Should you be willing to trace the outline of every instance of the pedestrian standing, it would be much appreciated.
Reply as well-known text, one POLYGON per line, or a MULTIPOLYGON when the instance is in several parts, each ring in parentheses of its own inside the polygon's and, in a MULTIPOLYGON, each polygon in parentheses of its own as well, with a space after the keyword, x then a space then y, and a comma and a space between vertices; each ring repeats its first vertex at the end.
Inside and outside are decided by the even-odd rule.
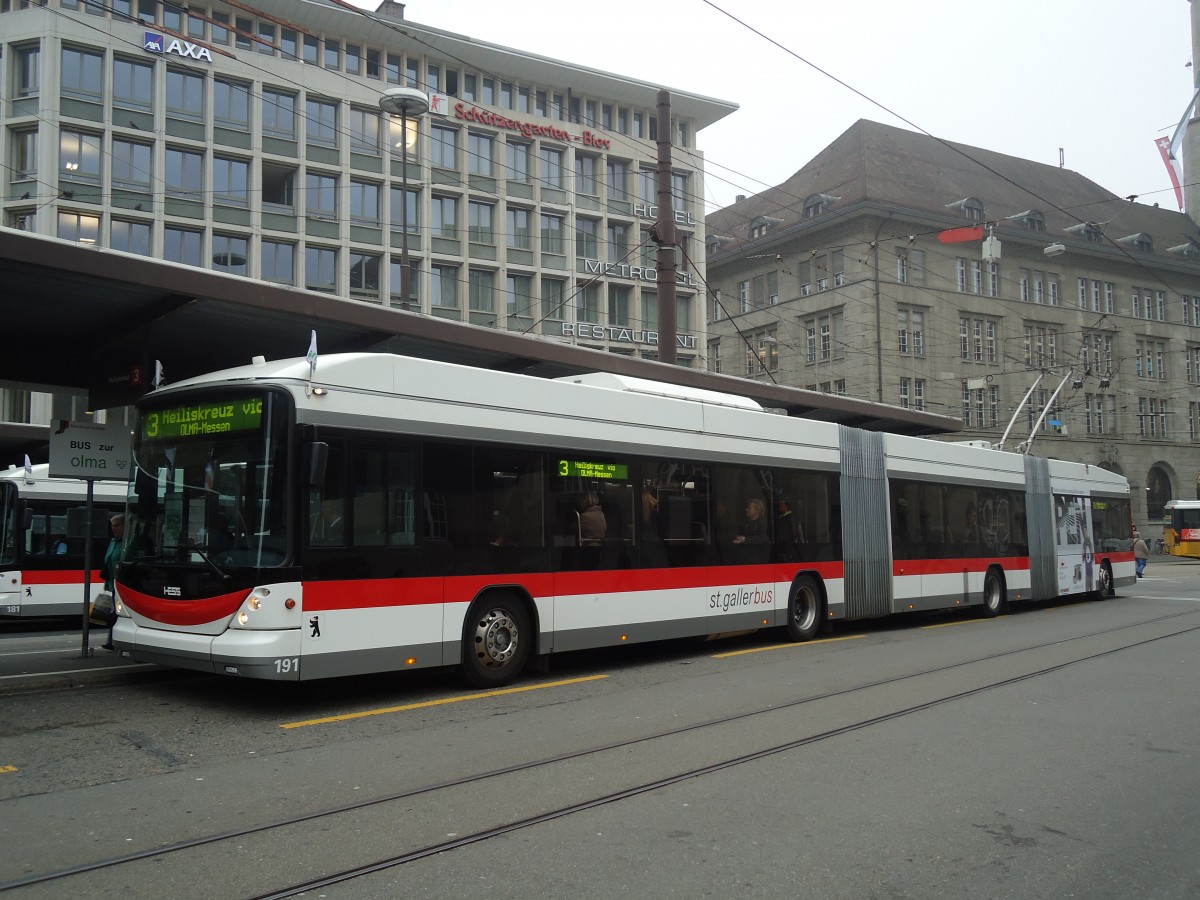
POLYGON ((1134 531, 1133 535, 1134 539, 1133 546, 1136 568, 1136 574, 1138 578, 1142 578, 1146 567, 1149 555, 1149 549, 1145 540, 1141 537, 1139 532, 1134 531))

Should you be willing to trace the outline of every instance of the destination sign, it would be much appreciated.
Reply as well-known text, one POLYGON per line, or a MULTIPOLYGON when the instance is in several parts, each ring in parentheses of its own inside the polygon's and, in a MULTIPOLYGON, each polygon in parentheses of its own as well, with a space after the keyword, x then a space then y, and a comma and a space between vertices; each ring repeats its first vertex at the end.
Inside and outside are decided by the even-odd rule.
POLYGON ((628 466, 624 464, 606 463, 566 459, 558 461, 558 475, 565 477, 580 477, 595 480, 628 480, 628 466))
POLYGON ((186 437, 194 437, 260 429, 262 423, 263 397, 252 397, 231 402, 218 402, 193 404, 143 413, 141 421, 141 436, 143 440, 156 440, 186 437))

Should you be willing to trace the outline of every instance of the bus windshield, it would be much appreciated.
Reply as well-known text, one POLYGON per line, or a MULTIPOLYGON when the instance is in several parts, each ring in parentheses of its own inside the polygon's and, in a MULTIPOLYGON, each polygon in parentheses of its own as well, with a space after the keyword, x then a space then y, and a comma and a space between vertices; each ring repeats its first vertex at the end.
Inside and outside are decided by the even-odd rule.
POLYGON ((15 564, 18 539, 18 532, 16 519, 17 489, 15 485, 4 481, 0 486, 0 565, 9 566, 15 564))
POLYGON ((133 444, 134 476, 125 531, 124 559, 200 565, 224 574, 231 567, 281 565, 287 557, 286 429, 290 408, 285 396, 262 391, 181 397, 177 395, 164 405, 142 404, 133 444))

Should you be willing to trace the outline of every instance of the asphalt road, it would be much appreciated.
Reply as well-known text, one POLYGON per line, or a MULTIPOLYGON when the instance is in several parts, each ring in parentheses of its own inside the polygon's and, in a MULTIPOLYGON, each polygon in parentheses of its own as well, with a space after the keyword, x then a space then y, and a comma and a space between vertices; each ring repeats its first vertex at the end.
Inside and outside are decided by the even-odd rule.
POLYGON ((1155 559, 1146 578, 1114 599, 1026 608, 992 621, 959 615, 914 618, 845 629, 810 645, 781 645, 762 635, 704 644, 689 642, 570 655, 506 692, 469 692, 447 673, 415 673, 301 685, 255 683, 125 666, 108 655, 81 659, 77 631, 0 633, 0 893, 16 897, 639 897, 979 897, 1197 898, 1200 882, 1194 847, 1200 842, 1200 563, 1155 559))

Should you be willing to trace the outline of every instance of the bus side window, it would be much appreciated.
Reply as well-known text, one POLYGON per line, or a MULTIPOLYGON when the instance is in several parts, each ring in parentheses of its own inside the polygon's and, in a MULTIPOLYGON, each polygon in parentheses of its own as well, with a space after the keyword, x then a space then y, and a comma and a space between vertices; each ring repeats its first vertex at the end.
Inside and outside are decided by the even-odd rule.
POLYGON ((325 473, 325 481, 319 488, 309 491, 309 510, 310 542, 315 545, 332 546, 343 546, 346 541, 346 507, 343 475, 345 452, 342 443, 330 444, 325 473))

